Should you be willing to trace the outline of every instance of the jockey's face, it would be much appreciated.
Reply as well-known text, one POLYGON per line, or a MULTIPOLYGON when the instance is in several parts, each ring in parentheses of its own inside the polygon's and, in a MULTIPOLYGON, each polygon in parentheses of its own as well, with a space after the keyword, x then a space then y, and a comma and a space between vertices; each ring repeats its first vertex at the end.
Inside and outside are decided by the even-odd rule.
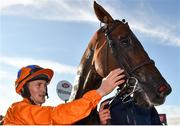
POLYGON ((44 80, 36 80, 29 82, 28 86, 31 96, 30 95, 31 100, 33 100, 35 104, 40 105, 45 102, 46 90, 47 86, 47 82, 44 80))

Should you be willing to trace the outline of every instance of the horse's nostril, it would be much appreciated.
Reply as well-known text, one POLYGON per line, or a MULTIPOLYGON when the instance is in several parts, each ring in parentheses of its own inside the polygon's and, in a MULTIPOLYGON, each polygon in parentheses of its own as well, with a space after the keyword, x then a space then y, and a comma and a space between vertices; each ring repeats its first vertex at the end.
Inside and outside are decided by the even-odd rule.
POLYGON ((165 83, 163 83, 159 85, 158 90, 158 91, 161 96, 165 96, 169 94, 171 91, 171 89, 169 85, 165 83))
POLYGON ((165 84, 160 84, 159 89, 158 87, 158 92, 161 93, 166 91, 167 87, 165 84))

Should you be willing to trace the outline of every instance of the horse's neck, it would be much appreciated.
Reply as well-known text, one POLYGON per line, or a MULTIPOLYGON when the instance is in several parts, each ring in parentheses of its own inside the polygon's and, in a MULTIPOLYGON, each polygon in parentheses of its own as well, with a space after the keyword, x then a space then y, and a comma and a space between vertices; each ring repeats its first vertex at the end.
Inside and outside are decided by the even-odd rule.
POLYGON ((101 43, 103 38, 105 42, 105 37, 100 28, 94 35, 90 41, 87 48, 86 49, 80 63, 75 80, 73 90, 70 99, 73 100, 73 99, 81 97, 83 94, 89 90, 95 89, 98 88, 100 82, 98 81, 101 81, 102 77, 99 76, 96 71, 93 64, 96 56, 95 57, 94 53, 96 46, 100 44, 100 41, 101 43))

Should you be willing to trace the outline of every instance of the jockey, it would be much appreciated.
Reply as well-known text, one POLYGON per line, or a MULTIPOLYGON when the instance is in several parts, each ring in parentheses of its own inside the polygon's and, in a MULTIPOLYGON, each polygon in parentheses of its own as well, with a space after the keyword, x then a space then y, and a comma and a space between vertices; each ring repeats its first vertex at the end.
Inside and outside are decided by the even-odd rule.
POLYGON ((102 97, 108 94, 117 86, 123 83, 124 83, 123 76, 124 78, 123 70, 118 68, 110 72, 110 74, 105 78, 103 80, 100 87, 96 90, 92 90, 84 94, 82 98, 73 101, 65 104, 60 104, 55 107, 49 106, 42 106, 46 99, 46 95, 48 99, 48 97, 47 86, 51 80, 53 76, 53 70, 45 68, 35 65, 30 65, 20 69, 18 73, 17 79, 15 83, 15 88, 17 93, 21 95, 23 98, 23 100, 12 104, 7 111, 3 121, 3 124, 29 124, 33 125, 38 124, 72 124, 86 117, 90 114, 91 110, 94 109, 102 97))

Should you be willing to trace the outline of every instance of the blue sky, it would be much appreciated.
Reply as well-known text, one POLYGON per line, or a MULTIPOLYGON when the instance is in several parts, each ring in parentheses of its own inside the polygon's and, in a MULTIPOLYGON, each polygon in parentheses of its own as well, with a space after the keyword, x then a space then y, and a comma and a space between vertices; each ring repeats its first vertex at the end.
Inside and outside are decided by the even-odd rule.
MULTIPOLYGON (((67 80, 73 83, 75 77, 76 69, 89 41, 96 30, 99 29, 99 22, 94 14, 93 5, 93 0, 31 0, 0 0, 0 90, 0 114, 4 115, 8 107, 14 102, 22 98, 15 93, 14 82, 16 78, 17 71, 23 66, 30 64, 38 64, 44 67, 52 68, 55 72, 55 75, 49 87, 49 93, 50 97, 47 101, 46 105, 56 105, 63 102, 58 97, 56 93, 56 85, 61 80, 67 80)), ((103 6, 115 19, 126 19, 134 33, 140 41, 149 55, 155 62, 157 67, 165 78, 170 84, 173 90, 171 94, 167 98, 165 104, 157 107, 158 111, 161 113, 167 113, 169 124, 177 124, 180 116, 180 101, 178 97, 180 97, 179 88, 180 90, 180 36, 179 38, 180 30, 180 0, 99 0, 96 1, 103 6)))

